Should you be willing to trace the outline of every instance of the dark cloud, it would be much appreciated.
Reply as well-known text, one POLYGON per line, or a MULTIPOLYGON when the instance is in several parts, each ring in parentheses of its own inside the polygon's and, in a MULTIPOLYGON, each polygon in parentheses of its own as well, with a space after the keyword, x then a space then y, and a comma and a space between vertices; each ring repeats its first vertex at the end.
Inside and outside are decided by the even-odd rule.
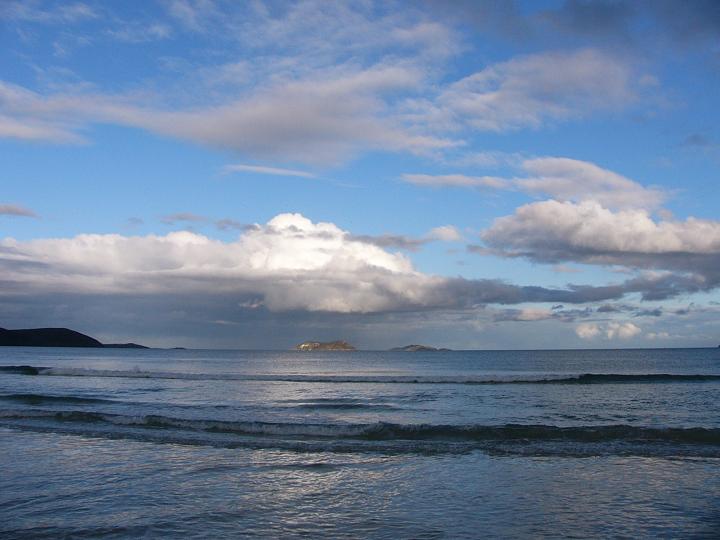
POLYGON ((689 147, 698 147, 705 148, 713 145, 713 141, 708 136, 698 133, 694 133, 688 136, 682 141, 682 146, 689 147))
POLYGON ((355 241, 372 244, 382 248, 396 248, 411 251, 416 251, 431 240, 424 238, 415 238, 403 235, 384 234, 375 236, 369 235, 350 235, 348 239, 355 241))
POLYGON ((720 4, 715 0, 618 0, 567 0, 551 8, 521 9, 518 1, 510 0, 501 2, 463 0, 453 2, 427 1, 437 15, 479 31, 519 43, 533 42, 547 45, 572 44, 591 44, 617 48, 641 50, 645 53, 652 53, 654 48, 659 45, 670 47, 698 45, 716 41, 720 35, 720 4))
POLYGON ((178 223, 200 223, 207 222, 208 218, 204 216, 199 215, 189 212, 180 212, 172 214, 163 216, 161 219, 162 222, 169 225, 174 225, 178 223))
POLYGON ((218 229, 223 230, 234 230, 245 231, 250 230, 256 227, 256 225, 244 223, 238 221, 233 219, 228 218, 224 218, 215 221, 215 225, 218 229))
POLYGON ((639 310, 633 315, 636 317, 660 317, 664 314, 662 308, 657 308, 653 309, 645 309, 639 310))

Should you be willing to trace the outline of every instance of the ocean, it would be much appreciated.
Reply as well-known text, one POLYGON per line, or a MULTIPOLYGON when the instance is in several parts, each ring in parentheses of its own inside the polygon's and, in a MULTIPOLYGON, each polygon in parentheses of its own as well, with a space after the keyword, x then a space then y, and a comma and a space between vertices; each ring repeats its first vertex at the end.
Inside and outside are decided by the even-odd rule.
POLYGON ((390 538, 720 538, 720 349, 395 352, 302 352, 24 348, 0 348, 0 538, 390 538))

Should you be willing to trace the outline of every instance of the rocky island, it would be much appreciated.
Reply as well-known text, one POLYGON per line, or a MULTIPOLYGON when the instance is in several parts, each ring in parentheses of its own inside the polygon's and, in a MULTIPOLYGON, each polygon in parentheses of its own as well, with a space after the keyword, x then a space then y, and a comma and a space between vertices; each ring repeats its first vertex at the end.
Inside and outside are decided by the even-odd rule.
POLYGON ((41 347, 72 347, 95 348, 149 348, 135 343, 117 344, 104 344, 94 338, 67 328, 43 328, 11 330, 0 328, 0 346, 41 347))
POLYGON ((338 341, 326 342, 307 341, 299 344, 295 347, 296 350, 305 351, 353 351, 357 349, 345 341, 339 339, 338 341))
POLYGON ((449 351, 452 349, 442 348, 437 348, 429 346, 416 344, 412 344, 401 347, 398 347, 390 349, 391 351, 414 352, 432 352, 445 351, 449 351))

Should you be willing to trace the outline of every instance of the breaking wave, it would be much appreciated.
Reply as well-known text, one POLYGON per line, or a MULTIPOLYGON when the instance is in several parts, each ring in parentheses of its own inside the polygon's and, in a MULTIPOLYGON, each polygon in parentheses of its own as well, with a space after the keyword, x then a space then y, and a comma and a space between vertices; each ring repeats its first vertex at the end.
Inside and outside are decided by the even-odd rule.
POLYGON ((428 452, 439 453, 483 450, 492 453, 539 455, 637 455, 720 457, 720 429, 699 427, 679 428, 623 425, 581 426, 564 427, 542 424, 468 425, 398 424, 380 422, 367 424, 327 424, 185 419, 159 415, 126 415, 87 411, 17 410, 0 410, 0 425, 10 428, 115 438, 128 438, 155 442, 230 447, 285 449, 301 451, 380 452, 428 452))
POLYGON ((449 384, 472 385, 527 384, 577 384, 664 383, 685 382, 690 383, 715 382, 720 381, 720 374, 679 374, 657 373, 633 374, 604 373, 564 374, 551 375, 543 374, 534 377, 526 374, 498 376, 448 376, 382 375, 266 374, 189 373, 136 370, 107 370, 80 368, 41 367, 22 365, 18 366, 0 366, 0 373, 43 376, 132 378, 196 380, 226 380, 279 382, 330 383, 412 384, 449 384))

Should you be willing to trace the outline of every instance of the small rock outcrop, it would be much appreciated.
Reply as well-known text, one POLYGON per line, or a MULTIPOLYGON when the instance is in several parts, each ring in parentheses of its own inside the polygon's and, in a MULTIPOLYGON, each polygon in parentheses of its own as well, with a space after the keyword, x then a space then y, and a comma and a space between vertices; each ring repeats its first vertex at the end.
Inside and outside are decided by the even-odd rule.
POLYGON ((357 349, 345 341, 341 340, 337 340, 339 341, 325 342, 307 341, 296 345, 295 349, 302 351, 315 351, 319 350, 324 351, 336 351, 340 350, 345 351, 353 351, 357 349))
POLYGON ((437 348, 429 346, 416 344, 412 344, 401 347, 398 347, 390 349, 391 351, 414 352, 428 352, 445 351, 449 351, 452 349, 442 348, 437 348))

